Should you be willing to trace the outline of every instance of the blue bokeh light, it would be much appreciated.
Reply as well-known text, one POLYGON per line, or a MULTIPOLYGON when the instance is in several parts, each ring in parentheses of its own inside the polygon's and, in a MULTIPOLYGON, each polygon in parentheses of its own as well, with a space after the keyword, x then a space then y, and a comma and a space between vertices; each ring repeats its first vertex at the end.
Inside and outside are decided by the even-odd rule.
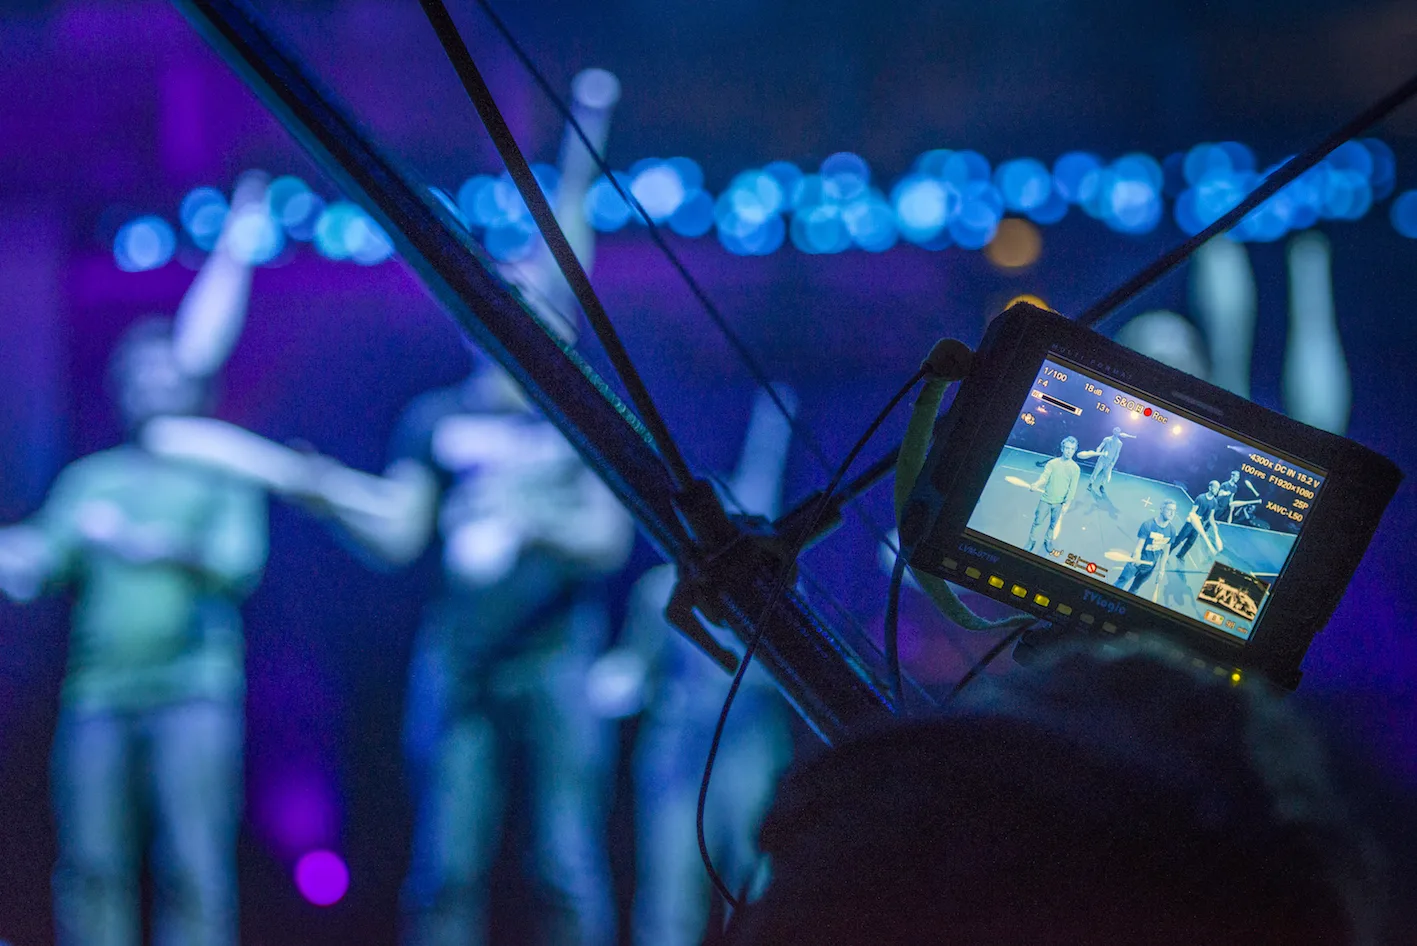
POLYGON ((911 241, 923 244, 935 238, 948 224, 953 215, 958 213, 960 201, 958 191, 934 178, 917 173, 900 180, 892 191, 891 202, 895 210, 897 226, 902 236, 911 241))
POLYGON ((794 215, 790 229, 790 234, 793 244, 805 253, 818 254, 841 252, 851 245, 851 238, 841 218, 840 208, 833 204, 824 203, 813 206, 805 212, 794 215))
POLYGON ((188 193, 183 199, 179 208, 179 219, 183 228, 199 249, 210 251, 216 244, 229 209, 228 201, 221 192, 212 187, 199 187, 188 193))
POLYGON ((273 179, 266 190, 266 202, 268 211, 278 224, 285 228, 299 225, 305 222, 311 214, 314 203, 314 196, 306 182, 295 176, 285 175, 273 179))
POLYGON ((824 192, 829 199, 842 203, 850 202, 862 195, 867 189, 870 179, 870 169, 863 157, 851 152, 839 152, 830 156, 823 161, 819 172, 824 192))
POLYGON ((336 201, 327 206, 321 214, 316 227, 314 242, 317 250, 331 260, 352 260, 363 265, 374 265, 393 257, 393 244, 382 228, 359 207, 349 201, 336 201))
POLYGON ((476 175, 465 180, 456 192, 456 202, 464 217, 473 225, 479 228, 484 228, 494 222, 498 215, 498 210, 490 192, 494 179, 486 175, 476 175))
POLYGON ((872 252, 883 252, 896 244, 898 237, 895 213, 879 192, 873 189, 843 207, 841 217, 853 242, 862 249, 872 252))
POLYGON ((236 212, 227 225, 227 247, 233 258, 253 266, 265 264, 273 260, 285 246, 285 231, 263 206, 245 208, 236 212))
POLYGON ((534 223, 528 219, 513 219, 495 224, 487 229, 483 237, 484 247, 493 258, 505 262, 513 262, 522 260, 528 257, 534 249, 537 233, 534 223))
POLYGON ((1391 205, 1390 216, 1394 227, 1399 234, 1410 239, 1417 239, 1417 190, 1408 190, 1397 197, 1391 205))
POLYGON ((704 181, 703 172, 699 164, 691 158, 685 157, 672 157, 663 162, 677 174, 686 192, 691 192, 701 189, 704 181))
POLYGON ((1052 177, 1047 167, 1035 159, 1025 158, 1008 161, 1000 165, 994 175, 994 180, 1002 195, 1006 207, 1011 210, 1025 212, 1036 208, 1047 202, 1052 193, 1052 177))
MULTIPOLYGON (((593 228, 602 232, 614 232, 625 226, 634 211, 619 194, 609 179, 602 175, 588 189, 585 199, 585 211, 587 219, 593 228)), ((628 192, 630 182, 624 175, 616 171, 615 178, 628 192)))
POLYGON ((632 172, 630 191, 649 217, 657 223, 667 220, 681 205, 687 194, 685 183, 675 168, 667 163, 655 161, 632 172))
POLYGON ((1382 200, 1391 194, 1394 188, 1396 179, 1396 160, 1392 149, 1379 139, 1361 139, 1361 144, 1368 150, 1372 163, 1370 182, 1375 200, 1382 200))
POLYGON ((707 233, 714 225, 714 200, 703 190, 695 190, 687 196, 669 219, 668 226, 677 234, 687 237, 700 237, 707 233))
POLYGON ((1059 195, 1072 203, 1081 203, 1086 200, 1088 195, 1095 190, 1102 163, 1097 156, 1087 152, 1074 151, 1063 154, 1054 162, 1053 169, 1054 188, 1059 195))
POLYGON ((176 248, 176 235, 172 227, 166 220, 154 215, 145 215, 128 222, 121 227, 115 236, 113 250, 116 266, 126 272, 140 272, 160 268, 170 261, 176 248))

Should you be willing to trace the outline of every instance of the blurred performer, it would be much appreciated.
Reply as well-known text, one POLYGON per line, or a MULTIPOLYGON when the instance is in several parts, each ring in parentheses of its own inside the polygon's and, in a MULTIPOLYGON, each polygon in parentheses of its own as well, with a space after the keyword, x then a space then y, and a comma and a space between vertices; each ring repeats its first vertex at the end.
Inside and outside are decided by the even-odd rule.
POLYGON ((59 856, 53 880, 57 937, 60 946, 129 946, 141 938, 139 866, 147 854, 153 869, 154 941, 163 945, 232 946, 237 942, 236 847, 241 797, 244 675, 240 604, 259 579, 267 554, 267 516, 263 492, 230 475, 151 453, 139 441, 143 426, 158 417, 200 414, 210 405, 212 376, 225 360, 244 320, 251 270, 232 241, 232 223, 248 212, 263 212, 264 178, 250 175, 239 182, 224 233, 183 300, 175 323, 141 322, 125 333, 112 358, 109 375, 132 442, 79 460, 62 471, 41 510, 25 524, 0 531, 0 590, 23 601, 47 587, 73 583, 77 590, 68 666, 53 749, 52 774, 59 856))
POLYGON ((1049 460, 1038 479, 1031 484, 1032 489, 1042 493, 1038 504, 1026 547, 1026 551, 1033 551, 1037 541, 1039 531, 1047 525, 1044 534, 1044 551, 1050 554, 1053 550, 1052 543, 1056 537, 1063 517, 1075 496, 1080 478, 1080 469, 1073 459, 1078 443, 1076 437, 1068 436, 1060 442, 1060 456, 1049 460))
POLYGON ((1161 587, 1171 547, 1177 536, 1177 527, 1174 521, 1177 505, 1175 501, 1167 499, 1162 503, 1156 516, 1141 525, 1137 533, 1138 541, 1130 560, 1116 580, 1115 585, 1135 594, 1155 569, 1157 576, 1154 592, 1161 587))
MULTIPOLYGON (((500 367, 483 363, 464 384, 420 397, 408 408, 395 436, 383 489, 366 496, 362 513, 339 501, 330 479, 345 470, 330 464, 309 490, 356 541, 390 564, 409 564, 435 541, 442 568, 442 590, 426 609, 411 661, 404 741, 417 794, 413 855, 404 893, 407 943, 458 946, 487 942, 492 871, 509 810, 529 818, 527 866, 546 902, 535 913, 544 941, 562 946, 607 946, 615 937, 603 819, 609 768, 608 726, 588 706, 587 673, 610 637, 602 579, 624 565, 633 540, 633 520, 553 426, 535 413, 524 394, 500 367), (529 798, 512 808, 505 792, 520 761, 529 798)), ((575 330, 570 292, 544 251, 508 273, 544 326, 570 340, 575 330)), ((589 267, 592 235, 581 209, 595 167, 578 139, 567 133, 556 212, 582 263, 589 267)), ((619 85, 611 74, 593 69, 578 76, 573 87, 578 117, 597 146, 603 147, 619 85)))
POLYGON ((1123 439, 1136 439, 1135 435, 1124 433, 1120 427, 1114 427, 1111 434, 1102 440, 1097 448, 1077 454, 1082 460, 1096 456, 1097 460, 1089 481, 1088 489, 1091 493, 1100 478, 1103 482, 1096 490, 1106 497, 1106 486, 1110 484, 1112 472, 1119 457, 1123 444, 1123 439))
MULTIPOLYGON (((664 615, 678 574, 668 563, 649 570, 632 589, 619 655, 628 677, 642 681, 645 703, 634 760, 638 841, 634 942, 639 946, 691 946, 704 940, 712 893, 696 839, 696 806, 704 764, 731 678, 697 647, 670 626, 664 615)), ((751 882, 759 859, 755 842, 759 823, 791 754, 790 713, 765 671, 751 667, 736 698, 717 759, 705 815, 705 828, 715 865, 732 881, 751 882)), ((741 512, 772 518, 777 516, 791 427, 766 394, 758 394, 739 461, 729 485, 727 505, 737 504, 741 512)), ((791 393, 779 388, 780 397, 790 405, 791 393)))
POLYGON ((1207 491, 1195 500, 1192 508, 1175 540, 1173 556, 1178 562, 1184 562, 1186 555, 1199 536, 1214 555, 1224 548, 1215 519, 1217 512, 1228 508, 1228 503, 1221 495, 1221 484, 1213 479, 1208 485, 1207 491))

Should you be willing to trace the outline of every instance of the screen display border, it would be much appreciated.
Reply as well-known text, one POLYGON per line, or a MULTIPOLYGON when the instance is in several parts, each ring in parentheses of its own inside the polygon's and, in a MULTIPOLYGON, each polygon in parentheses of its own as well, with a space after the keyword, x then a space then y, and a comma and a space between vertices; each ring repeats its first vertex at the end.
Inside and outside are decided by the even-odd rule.
POLYGON ((1296 689, 1302 677, 1300 666, 1314 639, 1336 611, 1404 474, 1388 458, 1352 440, 1308 426, 1125 347, 1050 310, 1019 301, 991 320, 947 412, 937 419, 930 445, 899 514, 902 547, 912 568, 1037 616, 1063 633, 1105 637, 1102 632, 1156 634, 1183 653, 1225 669, 1260 673, 1281 688, 1296 689), (1001 544, 987 546, 965 534, 967 524, 1017 418, 1019 402, 1030 392, 1044 358, 1052 356, 1082 366, 1088 375, 1098 375, 1203 419, 1210 428, 1243 433, 1242 439, 1288 457, 1308 470, 1327 471, 1321 502, 1316 503, 1264 611, 1247 641, 1204 631, 1174 612, 1127 608, 1123 595, 1098 594, 1097 583, 1043 568, 1040 558, 1001 544))
MULTIPOLYGON (((1181 620, 1196 629, 1227 643, 1244 647, 1253 641, 1269 610, 1269 605, 1289 571, 1302 537, 1311 526, 1331 477, 1330 471, 1323 465, 1301 459, 1291 452, 1273 447, 1259 438, 1241 433, 1228 426, 1204 417, 1135 385, 1120 381, 1095 368, 1088 367, 1050 348, 1036 363, 1034 374, 1039 374, 1049 362, 1091 381, 1117 390, 1154 409, 1163 409, 1170 415, 1263 451, 1301 471, 1322 478, 1310 503, 1310 510, 1299 532, 1290 533, 1295 538, 1247 634, 1237 635, 1128 591, 1109 588, 1102 582, 1096 582, 1100 590, 1172 620, 1181 620)), ((963 533, 967 538, 992 546, 1014 556, 1027 555, 1026 550, 1005 540, 971 528, 968 523, 982 498, 981 493, 966 519, 963 533)), ((991 473, 1008 446, 1021 412, 1026 410, 1034 389, 1029 387, 1014 413, 1014 421, 989 466, 991 473)), ((1042 557, 1030 556, 1039 559, 1034 563, 1076 582, 1093 582, 1066 566, 1042 557)))

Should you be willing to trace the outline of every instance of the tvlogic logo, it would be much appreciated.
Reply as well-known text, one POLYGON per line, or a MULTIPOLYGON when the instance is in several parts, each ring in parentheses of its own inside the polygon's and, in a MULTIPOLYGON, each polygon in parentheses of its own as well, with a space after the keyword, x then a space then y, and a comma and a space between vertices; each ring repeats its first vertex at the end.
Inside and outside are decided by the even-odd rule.
POLYGON ((1126 606, 1120 603, 1089 590, 1083 590, 1083 600, 1111 613, 1117 615, 1125 614, 1127 610, 1126 606))

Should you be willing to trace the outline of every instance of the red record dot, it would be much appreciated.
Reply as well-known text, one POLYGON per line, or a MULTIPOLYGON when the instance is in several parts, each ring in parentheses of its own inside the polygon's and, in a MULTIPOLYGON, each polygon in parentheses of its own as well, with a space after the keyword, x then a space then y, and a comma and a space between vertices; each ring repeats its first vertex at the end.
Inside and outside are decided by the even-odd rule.
POLYGON ((1148 417, 1152 415, 1153 411, 1150 407, 1144 409, 1143 414, 1148 417))

